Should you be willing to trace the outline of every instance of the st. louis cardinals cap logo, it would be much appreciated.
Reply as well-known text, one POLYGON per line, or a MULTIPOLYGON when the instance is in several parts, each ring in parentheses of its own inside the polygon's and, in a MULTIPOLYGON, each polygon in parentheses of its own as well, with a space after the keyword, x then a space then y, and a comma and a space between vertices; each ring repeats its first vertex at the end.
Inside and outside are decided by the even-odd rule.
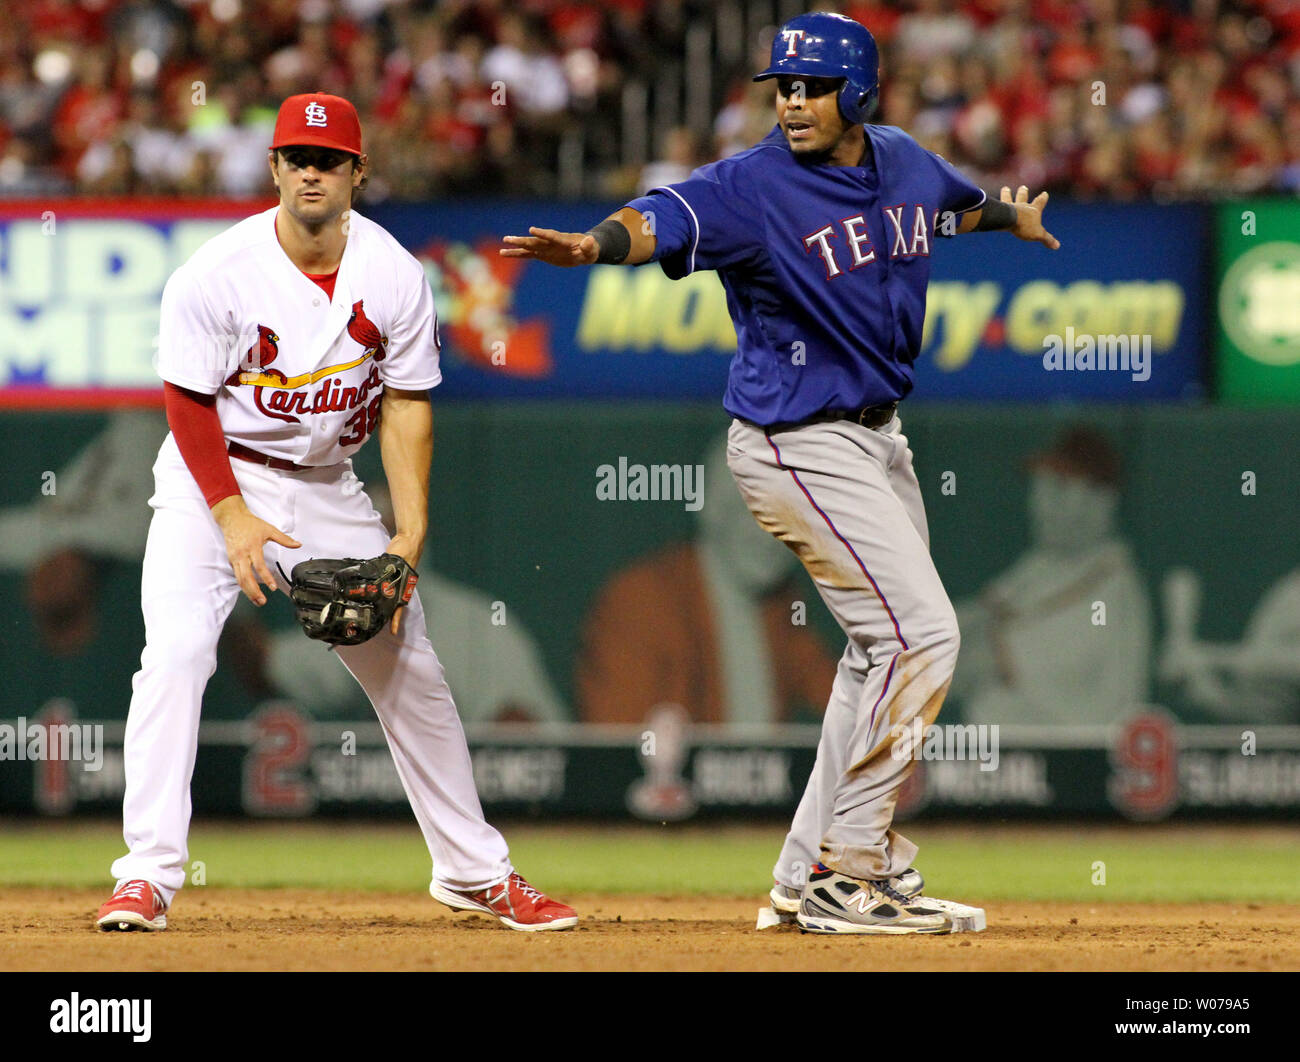
POLYGON ((283 102, 277 116, 273 138, 269 146, 273 149, 305 145, 326 147, 356 155, 362 155, 361 131, 359 120, 355 109, 349 101, 339 96, 318 92, 291 96, 283 102))

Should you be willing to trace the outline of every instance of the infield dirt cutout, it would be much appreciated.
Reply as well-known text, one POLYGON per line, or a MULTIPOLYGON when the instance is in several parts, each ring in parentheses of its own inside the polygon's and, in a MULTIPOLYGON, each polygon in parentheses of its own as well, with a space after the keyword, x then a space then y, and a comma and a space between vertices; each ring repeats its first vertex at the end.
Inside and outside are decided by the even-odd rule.
POLYGON ((93 913, 105 897, 101 891, 24 888, 0 889, 0 971, 148 971, 372 971, 784 971, 913 970, 970 971, 1163 970, 1300 970, 1300 907, 1281 905, 1021 903, 987 903, 989 929, 983 933, 917 937, 826 937, 784 928, 754 931, 761 895, 730 898, 585 894, 569 897, 583 921, 571 932, 513 933, 484 916, 449 911, 426 896, 308 889, 200 889, 181 894, 169 915, 169 929, 159 933, 105 933, 94 928, 93 913))

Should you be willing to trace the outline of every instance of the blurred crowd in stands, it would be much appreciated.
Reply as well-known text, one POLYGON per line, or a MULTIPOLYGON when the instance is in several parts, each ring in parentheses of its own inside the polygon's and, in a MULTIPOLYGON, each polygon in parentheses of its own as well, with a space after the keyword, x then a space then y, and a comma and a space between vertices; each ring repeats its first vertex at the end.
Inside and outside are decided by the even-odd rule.
MULTIPOLYGON (((246 196, 269 192, 265 150, 279 100, 301 90, 347 95, 361 112, 372 168, 367 198, 556 194, 566 144, 579 144, 580 194, 618 197, 683 176, 694 166, 748 147, 771 130, 773 85, 748 80, 766 60, 771 32, 730 51, 718 48, 719 3, 696 0, 4 0, 0 29, 0 196, 159 194, 246 196), (712 128, 646 127, 650 144, 628 151, 626 87, 639 82, 654 98, 665 76, 692 77, 682 62, 691 26, 712 28, 715 61, 710 72, 716 107, 712 128)), ((1169 200, 1227 194, 1300 191, 1300 0, 918 0, 827 3, 809 8, 841 11, 871 28, 882 49, 882 104, 875 120, 903 127, 988 187, 1020 183, 1076 198, 1169 200)), ((747 0, 730 0, 743 25, 754 25, 747 0)))

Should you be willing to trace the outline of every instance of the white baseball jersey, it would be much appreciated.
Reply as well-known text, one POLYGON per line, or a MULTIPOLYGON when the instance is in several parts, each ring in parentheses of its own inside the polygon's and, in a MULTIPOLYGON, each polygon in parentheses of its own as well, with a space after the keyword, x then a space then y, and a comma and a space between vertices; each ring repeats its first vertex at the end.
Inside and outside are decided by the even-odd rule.
POLYGON ((381 227, 353 211, 332 299, 291 261, 279 242, 275 229, 276 207, 246 219, 207 242, 169 278, 162 297, 158 372, 165 381, 198 392, 218 395, 217 409, 226 437, 264 454, 311 466, 333 465, 353 455, 376 428, 384 383, 403 390, 425 390, 440 383, 438 326, 431 293, 421 264, 381 227))

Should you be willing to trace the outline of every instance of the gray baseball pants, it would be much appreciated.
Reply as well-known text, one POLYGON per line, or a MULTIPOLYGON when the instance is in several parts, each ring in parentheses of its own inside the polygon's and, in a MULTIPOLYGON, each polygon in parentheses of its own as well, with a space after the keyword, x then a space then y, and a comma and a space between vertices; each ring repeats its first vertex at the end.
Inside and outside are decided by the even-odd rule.
POLYGON ((913 766, 907 733, 918 716, 926 727, 934 722, 953 676, 960 641, 955 614, 929 553, 929 537, 921 493, 899 417, 875 431, 848 421, 819 422, 772 432, 740 420, 733 421, 728 440, 728 465, 757 523, 797 553, 826 604, 848 638, 826 711, 815 764, 773 873, 778 883, 801 888, 811 865, 818 861, 853 878, 878 881, 909 869, 918 847, 891 828, 898 792, 913 766))

